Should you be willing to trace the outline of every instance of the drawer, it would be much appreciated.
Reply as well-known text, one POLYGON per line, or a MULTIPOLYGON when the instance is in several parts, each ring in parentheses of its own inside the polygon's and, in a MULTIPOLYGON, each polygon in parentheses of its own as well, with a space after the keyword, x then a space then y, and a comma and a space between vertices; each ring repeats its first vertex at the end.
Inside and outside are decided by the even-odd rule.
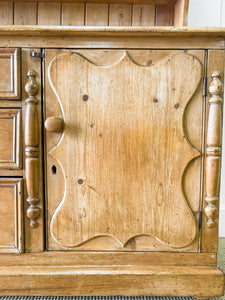
POLYGON ((23 215, 22 192, 22 179, 18 178, 0 178, 0 204, 1 208, 0 223, 0 252, 22 252, 23 246, 23 229, 22 231, 23 223, 23 215))
POLYGON ((0 169, 20 169, 22 165, 21 158, 21 109, 0 109, 0 169))
POLYGON ((19 49, 13 49, 9 48, 11 49, 0 49, 0 99, 20 99, 20 53, 19 49))

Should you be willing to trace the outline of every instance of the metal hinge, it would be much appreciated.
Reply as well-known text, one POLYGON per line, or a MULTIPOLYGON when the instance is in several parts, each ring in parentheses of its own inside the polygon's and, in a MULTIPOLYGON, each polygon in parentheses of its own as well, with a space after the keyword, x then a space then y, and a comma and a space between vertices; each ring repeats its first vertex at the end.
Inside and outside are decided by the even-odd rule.
POLYGON ((199 229, 202 229, 202 213, 203 213, 201 209, 199 212, 199 229))
POLYGON ((44 58, 44 53, 39 52, 31 51, 30 54, 31 57, 44 58))
POLYGON ((203 97, 206 97, 207 95, 207 78, 205 75, 203 78, 203 97))

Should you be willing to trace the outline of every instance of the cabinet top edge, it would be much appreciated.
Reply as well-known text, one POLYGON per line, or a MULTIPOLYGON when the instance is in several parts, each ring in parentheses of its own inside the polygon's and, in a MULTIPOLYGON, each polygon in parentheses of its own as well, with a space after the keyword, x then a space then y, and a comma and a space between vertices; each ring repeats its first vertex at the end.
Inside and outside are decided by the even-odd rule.
POLYGON ((92 36, 107 37, 121 37, 125 36, 132 37, 218 37, 225 38, 225 28, 217 27, 190 27, 186 26, 180 27, 169 26, 171 27, 163 26, 143 26, 139 27, 135 26, 125 26, 117 27, 119 26, 110 27, 78 26, 50 26, 28 25, 0 25, 0 36, 68 36, 72 36, 70 37, 79 36, 84 36, 88 37, 92 36))

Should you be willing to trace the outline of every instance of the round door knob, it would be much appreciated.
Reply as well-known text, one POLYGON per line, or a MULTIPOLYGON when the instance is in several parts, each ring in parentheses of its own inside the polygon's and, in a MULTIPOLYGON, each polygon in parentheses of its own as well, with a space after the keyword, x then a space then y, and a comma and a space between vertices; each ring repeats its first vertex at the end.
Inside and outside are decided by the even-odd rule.
POLYGON ((59 132, 63 129, 64 123, 62 119, 55 117, 50 117, 46 119, 45 123, 45 127, 47 131, 51 132, 55 132, 55 133, 59 132))

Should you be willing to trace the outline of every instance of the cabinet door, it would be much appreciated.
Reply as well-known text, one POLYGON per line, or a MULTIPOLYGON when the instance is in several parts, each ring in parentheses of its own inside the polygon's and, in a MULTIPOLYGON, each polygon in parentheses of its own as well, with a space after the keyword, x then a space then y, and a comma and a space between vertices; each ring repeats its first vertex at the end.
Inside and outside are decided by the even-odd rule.
POLYGON ((202 79, 204 75, 204 51, 198 50, 194 51, 128 50, 83 50, 69 51, 48 49, 46 53, 45 92, 46 162, 47 226, 47 249, 137 251, 198 251, 199 234, 198 229, 198 217, 201 194, 201 174, 202 146, 201 142, 202 122, 202 79))

